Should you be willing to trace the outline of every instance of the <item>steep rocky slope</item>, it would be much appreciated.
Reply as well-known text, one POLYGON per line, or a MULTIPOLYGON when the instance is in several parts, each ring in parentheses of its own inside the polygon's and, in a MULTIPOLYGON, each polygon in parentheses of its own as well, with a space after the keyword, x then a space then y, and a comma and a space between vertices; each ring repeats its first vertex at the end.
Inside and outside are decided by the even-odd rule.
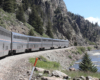
MULTIPOLYGON (((18 32, 24 34, 28 34, 29 30, 33 28, 34 36, 41 36, 52 37, 47 33, 50 32, 49 34, 53 34, 53 38, 67 39, 70 40, 70 45, 86 45, 92 42, 98 42, 99 40, 100 29, 98 25, 96 24, 91 23, 83 18, 82 16, 73 14, 73 13, 67 11, 66 5, 65 4, 63 0, 15 0, 17 5, 16 4, 15 12, 12 14, 16 16, 12 16, 10 17, 10 21, 9 19, 5 19, 4 17, 0 17, 2 22, 6 24, 0 24, 2 26, 6 28, 11 31, 18 32), (37 33, 35 29, 34 29, 36 25, 32 25, 29 20, 33 21, 32 23, 36 23, 38 24, 36 20, 36 22, 33 22, 37 19, 34 19, 34 17, 41 19, 41 23, 42 22, 40 26, 43 28, 43 34, 41 35, 38 33, 37 33), (24 9, 24 13, 25 19, 26 22, 22 23, 24 22, 19 21, 16 18, 17 11, 19 6, 20 6, 24 9), (30 19, 30 14, 32 14, 32 12, 35 13, 32 19, 30 19), (47 30, 50 29, 49 31, 47 30), (48 36, 46 36, 47 34, 48 36)), ((2 14, 1 14, 3 10, 2 10, 0 14, 1 16, 2 14)), ((10 13, 6 13, 8 14, 10 13)), ((11 16, 11 12, 10 14, 11 16)), ((3 14, 5 16, 7 15, 5 15, 3 14)), ((8 16, 9 18, 9 15, 8 16)))

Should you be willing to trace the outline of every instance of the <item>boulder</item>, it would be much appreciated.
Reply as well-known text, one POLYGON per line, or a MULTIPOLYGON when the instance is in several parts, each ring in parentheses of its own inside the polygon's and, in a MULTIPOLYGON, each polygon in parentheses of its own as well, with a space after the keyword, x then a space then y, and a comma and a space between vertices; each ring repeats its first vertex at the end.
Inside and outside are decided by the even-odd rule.
POLYGON ((23 80, 23 78, 19 78, 19 80, 23 80))
POLYGON ((83 80, 85 80, 87 79, 83 76, 79 77, 83 80))
POLYGON ((40 73, 39 72, 38 77, 42 77, 43 75, 43 73, 40 73))
POLYGON ((52 72, 52 76, 64 78, 68 79, 68 75, 67 75, 64 73, 57 70, 56 70, 52 72))
POLYGON ((62 78, 50 77, 42 77, 41 80, 64 80, 62 78))
POLYGON ((94 78, 91 80, 100 80, 99 78, 94 78))
POLYGON ((75 71, 77 69, 73 68, 69 68, 70 71, 75 71))
POLYGON ((91 76, 87 76, 86 79, 87 80, 92 80, 92 77, 91 76))
POLYGON ((19 78, 19 80, 29 80, 26 78, 19 78))
POLYGON ((29 80, 26 78, 24 78, 24 80, 29 80))
POLYGON ((44 74, 50 74, 50 71, 48 70, 44 70, 44 74))
POLYGON ((36 67, 35 70, 36 71, 40 72, 44 72, 45 69, 36 67))

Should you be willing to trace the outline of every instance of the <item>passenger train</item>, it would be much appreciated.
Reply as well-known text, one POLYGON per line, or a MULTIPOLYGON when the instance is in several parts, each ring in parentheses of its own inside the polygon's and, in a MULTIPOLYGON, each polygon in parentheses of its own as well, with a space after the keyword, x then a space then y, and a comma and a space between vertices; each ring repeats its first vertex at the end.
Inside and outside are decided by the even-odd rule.
POLYGON ((16 54, 22 52, 28 52, 38 50, 47 49, 60 48, 64 47, 68 47, 69 43, 69 41, 67 40, 55 39, 49 38, 37 37, 25 35, 13 32, 11 32, 7 30, 0 26, 0 57, 4 57, 3 56, 16 54))

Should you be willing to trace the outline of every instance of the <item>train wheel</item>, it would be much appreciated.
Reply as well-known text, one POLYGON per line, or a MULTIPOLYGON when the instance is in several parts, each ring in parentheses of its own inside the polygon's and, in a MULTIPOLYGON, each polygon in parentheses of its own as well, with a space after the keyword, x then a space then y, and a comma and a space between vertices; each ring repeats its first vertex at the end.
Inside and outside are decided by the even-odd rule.
POLYGON ((45 47, 42 49, 45 50, 45 47))
POLYGON ((40 52, 42 49, 43 48, 39 48, 40 52))
POLYGON ((66 48, 66 46, 63 47, 66 48))
POLYGON ((29 48, 29 52, 32 52, 31 48, 30 50, 29 48))
POLYGON ((13 55, 13 51, 9 51, 8 55, 11 56, 13 55))
POLYGON ((15 55, 16 54, 16 50, 13 50, 13 54, 15 55))
POLYGON ((25 50, 26 54, 29 50, 27 49, 25 50))

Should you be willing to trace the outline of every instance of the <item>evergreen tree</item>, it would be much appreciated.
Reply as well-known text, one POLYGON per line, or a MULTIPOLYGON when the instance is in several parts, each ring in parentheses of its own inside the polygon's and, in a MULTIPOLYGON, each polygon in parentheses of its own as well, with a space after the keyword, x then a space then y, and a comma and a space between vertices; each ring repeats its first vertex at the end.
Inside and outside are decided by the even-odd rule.
POLYGON ((29 5, 28 0, 22 0, 23 6, 24 11, 28 9, 29 5))
POLYGON ((3 7, 4 1, 5 0, 0 0, 0 7, 3 7))
POLYGON ((15 10, 17 7, 16 0, 13 0, 13 5, 15 10))
POLYGON ((36 31, 42 35, 44 30, 43 29, 43 22, 42 22, 40 17, 38 15, 37 17, 37 21, 36 19, 37 26, 35 28, 36 31))
POLYGON ((52 26, 50 22, 51 21, 48 21, 47 32, 46 32, 48 36, 51 36, 49 37, 53 38, 53 35, 51 30, 51 26, 52 26))
POLYGON ((16 14, 16 18, 21 21, 24 22, 25 22, 25 18, 24 13, 22 6, 21 5, 18 9, 17 13, 16 14))
POLYGON ((43 26, 42 28, 43 24, 40 17, 39 18, 38 14, 36 10, 36 6, 34 5, 33 4, 32 11, 32 12, 29 16, 29 24, 33 26, 37 32, 41 34, 42 36, 43 32, 43 26))
POLYGON ((35 35, 34 34, 33 29, 30 29, 29 33, 27 33, 31 36, 35 35))
POLYGON ((14 4, 14 0, 4 0, 4 2, 3 9, 8 12, 14 12, 14 7, 15 9, 14 4))
POLYGON ((84 71, 97 72, 97 69, 93 64, 90 58, 89 59, 89 55, 86 53, 83 58, 81 63, 79 65, 79 69, 83 71, 84 71))

